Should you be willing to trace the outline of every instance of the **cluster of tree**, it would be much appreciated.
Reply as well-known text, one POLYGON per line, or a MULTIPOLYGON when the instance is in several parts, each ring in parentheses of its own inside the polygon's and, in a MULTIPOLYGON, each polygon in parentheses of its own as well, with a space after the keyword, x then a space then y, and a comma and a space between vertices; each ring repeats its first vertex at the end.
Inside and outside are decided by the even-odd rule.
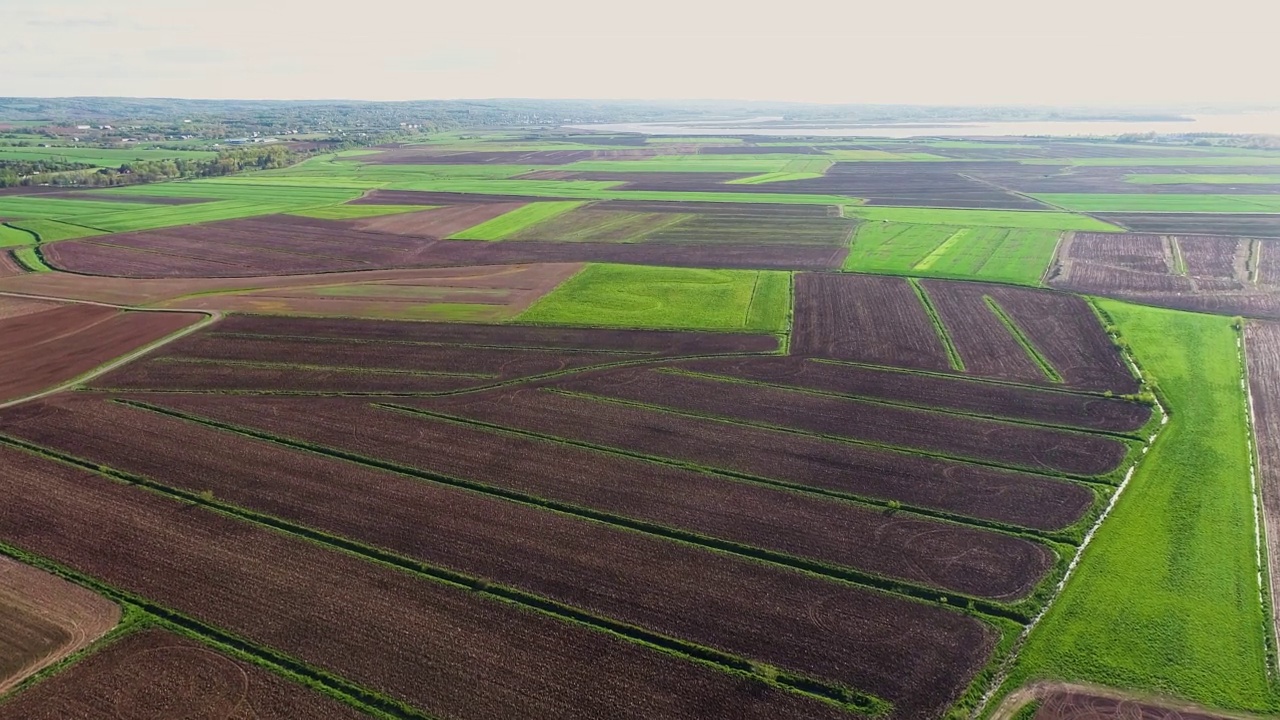
POLYGON ((224 176, 248 170, 262 170, 286 167, 300 160, 302 155, 283 145, 274 144, 225 150, 213 158, 191 159, 184 158, 132 161, 115 168, 102 168, 74 163, 62 163, 78 167, 8 175, 0 165, 0 187, 45 185, 103 187, 186 178, 224 176))
POLYGON ((94 165, 83 163, 58 160, 10 160, 0 159, 0 187, 9 187, 23 184, 22 180, 31 176, 46 175, 71 171, 83 171, 96 169, 94 165))

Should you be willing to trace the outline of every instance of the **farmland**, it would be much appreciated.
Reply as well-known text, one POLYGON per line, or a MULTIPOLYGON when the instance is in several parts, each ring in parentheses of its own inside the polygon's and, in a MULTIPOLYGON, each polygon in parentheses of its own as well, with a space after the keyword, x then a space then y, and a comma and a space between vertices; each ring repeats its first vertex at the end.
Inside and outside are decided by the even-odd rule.
POLYGON ((1280 710, 1275 674, 1277 421, 1273 400, 1280 345, 1280 252, 1273 152, 1109 141, 648 136, 529 125, 451 132, 236 175, 103 189, 13 188, 0 201, 0 626, 0 718, 187 715, 462 720, 508 717, 983 720, 1034 698, 1020 717, 1108 716, 1137 706, 1267 714, 1280 710))

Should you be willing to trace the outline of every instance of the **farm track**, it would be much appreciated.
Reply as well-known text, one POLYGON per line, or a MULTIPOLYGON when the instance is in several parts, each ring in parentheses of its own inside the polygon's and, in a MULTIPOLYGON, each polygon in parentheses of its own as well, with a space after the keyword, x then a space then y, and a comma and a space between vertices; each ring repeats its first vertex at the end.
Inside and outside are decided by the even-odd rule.
POLYGON ((695 717, 708 707, 743 718, 847 717, 833 706, 634 645, 615 637, 490 599, 460 586, 424 579, 303 540, 6 448, 0 450, 10 471, 0 481, 15 501, 0 508, 0 540, 176 610, 354 681, 429 714, 477 718, 558 714, 570 707, 582 717, 695 717), (501 685, 480 681, 494 676, 508 679, 501 685), (89 512, 98 520, 89 526, 80 521, 89 512))
MULTIPOLYGON (((993 599, 1014 601, 1030 593, 1057 560, 1049 547, 1017 537, 923 518, 897 518, 868 507, 647 462, 457 422, 374 408, 351 400, 303 401, 274 398, 167 395, 145 402, 198 421, 208 421, 259 436, 442 482, 746 555, 913 594, 912 583, 993 599), (539 457, 543 461, 531 469, 521 461, 539 457)), ((926 590, 923 597, 938 597, 926 590)))
MULTIPOLYGON (((96 343, 107 344, 127 339, 130 351, 103 364, 90 364, 105 358, 82 355, 83 351, 61 349, 71 357, 66 367, 56 365, 51 368, 44 362, 39 362, 40 371, 48 375, 48 370, 53 369, 63 376, 75 373, 73 378, 37 392, 0 402, 0 410, 55 394, 76 387, 126 364, 139 357, 200 330, 222 318, 220 313, 213 311, 192 311, 173 309, 138 308, 82 300, 66 300, 47 296, 0 292, 0 296, 15 297, 31 300, 52 301, 69 304, 68 307, 79 306, 99 307, 138 313, 203 314, 205 318, 184 327, 176 327, 168 334, 137 348, 136 344, 155 334, 150 332, 129 333, 126 338, 120 338, 113 334, 103 337, 87 333, 91 348, 96 343)), ((7 364, 6 371, 21 376, 30 369, 35 374, 35 369, 23 367, 44 358, 31 357, 31 345, 20 339, 18 332, 7 331, 7 340, 18 343, 21 347, 2 358, 7 364)), ((74 333, 67 339, 84 341, 87 337, 74 333)), ((169 326, 161 326, 153 329, 166 331, 169 326)), ((32 383, 18 386, 20 392, 32 383)), ((42 348, 41 352, 47 352, 50 348, 42 348)), ((118 327, 102 328, 114 330, 118 327)))
POLYGON ((990 629, 955 613, 725 554, 380 470, 354 469, 342 461, 293 450, 100 399, 69 398, 32 407, 8 419, 7 430, 24 440, 194 494, 209 491, 221 501, 373 545, 455 572, 510 586, 601 616, 641 627, 862 690, 893 701, 903 715, 942 709, 967 681, 955 667, 976 669, 984 662, 968 650, 990 646, 990 629))

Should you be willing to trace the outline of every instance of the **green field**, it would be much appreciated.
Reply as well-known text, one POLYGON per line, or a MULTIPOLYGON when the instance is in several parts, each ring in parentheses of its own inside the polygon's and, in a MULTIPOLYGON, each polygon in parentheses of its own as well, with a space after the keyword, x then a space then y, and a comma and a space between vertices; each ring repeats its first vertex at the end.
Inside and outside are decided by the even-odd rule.
POLYGON ((790 310, 790 273, 773 271, 717 270, 602 264, 592 264, 541 299, 516 319, 521 322, 598 326, 727 331, 781 332, 785 330, 790 310))
POLYGON ((1188 212, 1211 213, 1280 213, 1280 195, 1201 195, 1172 194, 1040 194, 1032 196, 1056 206, 1079 212, 1188 212))
MULTIPOLYGON (((51 242, 103 234, 102 231, 78 225, 47 219, 32 219, 28 220, 15 220, 10 223, 13 227, 33 233, 38 236, 39 242, 51 242)), ((28 233, 28 239, 33 241, 37 239, 28 233)))
POLYGON ((1134 184, 1145 185, 1207 184, 1280 184, 1280 174, 1161 174, 1154 173, 1150 174, 1133 174, 1126 177, 1126 182, 1134 184))
POLYGON ((453 235, 452 239, 484 240, 491 241, 500 240, 531 226, 571 211, 583 205, 581 201, 568 201, 564 202, 537 202, 529 204, 453 235))
POLYGON ((0 224, 0 247, 12 247, 33 244, 36 240, 30 233, 6 224, 0 224))
POLYGON ((1259 596, 1245 401, 1241 386, 1242 369, 1231 319, 1101 301, 1170 411, 1170 419, 1086 553, 1062 595, 1030 637, 1005 688, 1038 678, 1052 678, 1167 694, 1216 707, 1268 711, 1280 709, 1268 684, 1264 646, 1264 615, 1259 596))
POLYGON ((1037 286, 1051 259, 1061 232, 1053 230, 978 227, 969 228, 941 225, 917 225, 900 223, 868 222, 858 228, 842 269, 851 271, 955 278, 968 278, 1037 286))
POLYGON ((1102 232, 1124 232, 1121 228, 1093 218, 1067 212, 1037 211, 977 210, 905 207, 866 206, 844 206, 846 216, 854 216, 873 221, 884 221, 902 223, 951 225, 960 227, 973 226, 1102 232))

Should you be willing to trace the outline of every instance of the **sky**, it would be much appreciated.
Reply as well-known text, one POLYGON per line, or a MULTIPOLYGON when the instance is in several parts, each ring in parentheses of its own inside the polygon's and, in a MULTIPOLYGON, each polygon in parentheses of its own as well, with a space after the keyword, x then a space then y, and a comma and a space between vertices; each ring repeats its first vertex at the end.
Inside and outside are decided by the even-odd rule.
POLYGON ((1235 103, 1280 105, 1280 45, 1272 37, 1280 22, 1280 4, 1271 0, 968 0, 730 2, 702 0, 508 0, 323 2, 319 0, 0 0, 0 96, 112 96, 276 99, 592 98, 769 100, 829 103, 1000 104, 1137 106, 1235 103))

